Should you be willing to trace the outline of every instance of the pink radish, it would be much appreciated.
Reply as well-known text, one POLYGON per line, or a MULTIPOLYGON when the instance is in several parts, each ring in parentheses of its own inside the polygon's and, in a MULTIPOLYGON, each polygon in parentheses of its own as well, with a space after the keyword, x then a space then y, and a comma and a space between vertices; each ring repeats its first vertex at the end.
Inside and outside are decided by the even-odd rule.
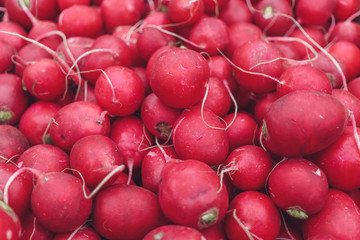
POLYGON ((110 66, 102 73, 96 81, 95 88, 94 87, 96 100, 100 106, 107 110, 111 114, 115 116, 128 116, 134 113, 139 109, 145 94, 145 89, 141 79, 134 71, 129 68, 121 66, 110 66))
POLYGON ((66 8, 71 7, 71 6, 76 4, 85 5, 90 5, 91 1, 92 0, 57 0, 57 4, 60 11, 64 10, 66 8))
POLYGON ((302 156, 320 151, 326 148, 336 141, 342 134, 347 123, 347 111, 343 104, 334 97, 328 94, 315 91, 301 90, 287 94, 277 99, 269 108, 264 117, 262 128, 264 138, 263 141, 267 148, 272 152, 279 155, 289 157, 302 156))
POLYGON ((20 240, 30 240, 31 238, 39 240, 52 240, 54 234, 40 225, 37 219, 33 214, 34 213, 30 212, 29 213, 21 218, 21 236, 20 240))
POLYGON ((204 163, 196 160, 186 160, 182 161, 173 161, 166 163, 162 172, 158 195, 161 208, 165 216, 171 221, 176 224, 192 227, 198 229, 203 229, 217 224, 221 222, 228 208, 228 196, 226 188, 221 186, 220 179, 210 167, 204 163), (178 212, 177 209, 183 209, 178 212))
POLYGON ((4 74, 0 74, 0 124, 7 124, 14 125, 18 123, 21 116, 25 111, 29 104, 30 96, 27 92, 23 90, 22 80, 18 75, 10 73, 6 74, 2 73, 4 74))
POLYGON ((318 235, 324 235, 326 234, 332 236, 330 239, 339 239, 343 240, 348 239, 356 239, 360 238, 360 213, 359 209, 355 204, 353 200, 345 193, 341 191, 330 188, 325 205, 321 211, 317 214, 311 217, 303 223, 302 228, 303 237, 306 239, 310 239, 310 237, 314 237, 318 235))
MULTIPOLYGON (((12 32, 13 33, 18 34, 21 36, 26 37, 27 35, 27 33, 24 28, 20 25, 14 22, 10 21, 4 21, 0 22, 0 31, 12 32)), ((4 41, 12 46, 17 50, 20 50, 26 44, 25 40, 16 36, 11 35, 3 33, 0 33, 0 39, 4 41)))
POLYGON ((14 67, 14 63, 12 61, 12 57, 15 53, 15 48, 8 43, 2 40, 0 40, 0 50, 2 53, 0 57, 0 73, 10 72, 12 71, 14 67))
POLYGON ((331 33, 329 39, 330 42, 334 41, 345 40, 353 43, 360 47, 360 39, 359 41, 360 33, 360 26, 358 23, 349 21, 344 21, 340 22, 341 21, 337 22, 336 23, 331 33))
POLYGON ((49 132, 47 131, 52 118, 54 117, 56 113, 62 106, 52 102, 48 102, 38 101, 32 104, 25 110, 20 119, 18 127, 19 129, 24 135, 28 140, 31 145, 50 143, 50 139, 49 132))
POLYGON ((203 162, 211 166, 215 166, 224 162, 229 151, 229 142, 227 134, 225 130, 225 126, 213 112, 207 108, 202 109, 199 105, 185 111, 179 116, 174 124, 172 139, 175 150, 180 159, 195 159, 203 162), (211 148, 207 146, 215 146, 211 148))
POLYGON ((93 228, 87 227, 81 227, 81 228, 74 231, 73 232, 63 233, 56 234, 53 240, 70 240, 68 239, 75 240, 101 240, 100 236, 96 232, 93 228))
POLYGON ((360 98, 360 77, 359 77, 357 78, 356 78, 350 81, 348 85, 348 91, 358 98, 359 100, 360 98))
POLYGON ((202 16, 204 13, 204 4, 203 0, 198 0, 194 1, 190 0, 174 0, 169 2, 168 7, 168 12, 169 18, 173 23, 184 26, 190 26, 197 22, 202 16))
POLYGON ((19 218, 9 205, 5 203, 2 201, 0 201, 0 237, 1 239, 12 240, 19 240, 21 235, 21 224, 19 218))
POLYGON ((198 102, 205 91, 205 85, 209 78, 209 67, 207 62, 201 54, 193 50, 181 48, 175 48, 165 52, 156 58, 152 66, 149 79, 151 88, 155 94, 159 97, 161 101, 170 106, 176 108, 186 108, 191 106, 198 102))
POLYGON ((246 191, 238 194, 230 203, 229 210, 225 217, 224 224, 225 232, 230 240, 243 239, 275 239, 280 232, 281 224, 280 215, 277 208, 268 196, 262 193, 255 191, 246 191))
MULTIPOLYGON (((120 151, 116 144, 113 140, 106 136, 100 135, 95 134, 84 137, 75 142, 70 152, 70 165, 73 170, 74 175, 79 177, 80 173, 86 185, 93 188, 100 184, 103 179, 111 172, 120 166, 123 162, 122 156, 120 155, 120 151)), ((115 175, 110 179, 108 180, 104 186, 111 185, 114 180, 118 177, 115 175)))
POLYGON ((237 188, 243 191, 250 190, 260 190, 264 188, 269 174, 273 167, 273 161, 269 154, 265 150, 260 147, 253 145, 244 145, 233 150, 229 155, 224 163, 222 168, 221 173, 225 173, 232 184, 237 188))
POLYGON ((201 240, 205 240, 205 237, 197 230, 193 228, 188 227, 179 225, 164 225, 154 229, 147 233, 143 239, 144 240, 151 240, 155 239, 168 240, 179 240, 184 239, 201 240))
POLYGON ((53 145, 45 144, 38 144, 29 148, 21 155, 17 161, 18 167, 26 167, 36 169, 41 171, 45 173, 50 172, 63 172, 61 171, 69 172, 70 162, 69 155, 59 148, 53 145))
POLYGON ((236 23, 241 22, 249 22, 249 23, 253 21, 253 16, 245 2, 242 0, 228 0, 227 4, 224 7, 221 11, 219 15, 219 18, 226 22, 229 26, 236 23))
POLYGON ((19 129, 14 126, 6 124, 2 124, 4 125, 0 125, 0 140, 1 144, 0 151, 0 158, 2 161, 6 161, 10 160, 14 162, 18 159, 23 152, 30 147, 29 141, 27 139, 22 133, 19 129))
POLYGON ((94 103, 87 102, 81 101, 77 101, 69 104, 63 107, 56 112, 54 119, 50 126, 49 130, 51 141, 57 146, 61 148, 66 151, 70 151, 74 143, 81 138, 90 135, 96 134, 100 134, 108 136, 110 132, 110 122, 109 118, 100 106, 94 103))
POLYGON ((314 2, 315 1, 305 0, 298 0, 295 7, 295 11, 297 18, 297 19, 301 24, 314 25, 321 25, 325 23, 329 20, 335 9, 336 4, 337 0, 326 0, 314 2))
POLYGON ((258 123, 259 124, 261 124, 268 109, 271 105, 272 103, 278 99, 278 96, 276 92, 272 92, 264 95, 255 101, 254 112, 254 116, 258 123))
POLYGON ((268 187, 269 195, 275 204, 284 211, 286 211, 291 217, 302 219, 306 219, 311 215, 318 213, 324 206, 327 198, 328 188, 328 184, 327 177, 321 169, 310 161, 302 158, 289 158, 277 164, 272 170, 269 176, 268 183, 268 187))
MULTIPOLYGON (((332 95, 336 98, 341 102, 342 102, 345 107, 350 111, 351 111, 355 119, 357 128, 358 127, 360 127, 360 99, 355 96, 350 92, 344 89, 333 89, 332 95)), ((351 127, 352 123, 349 119, 348 124, 349 127, 350 125, 351 127)))
POLYGON ((161 224, 163 220, 163 216, 159 204, 158 197, 152 192, 141 187, 125 184, 113 185, 99 192, 94 201, 93 217, 92 217, 94 229, 103 237, 109 239, 126 239, 133 240, 142 239, 147 233, 161 224))

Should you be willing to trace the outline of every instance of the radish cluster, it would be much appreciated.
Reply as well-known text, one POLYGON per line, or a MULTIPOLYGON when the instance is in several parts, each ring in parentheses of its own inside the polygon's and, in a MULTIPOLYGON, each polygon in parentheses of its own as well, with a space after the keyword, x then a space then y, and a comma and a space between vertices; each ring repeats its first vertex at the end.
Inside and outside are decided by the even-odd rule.
POLYGON ((55 239, 164 240, 168 239, 235 240, 317 239, 360 240, 360 2, 355 0, 114 0, 0 0, 0 9, 3 13, 0 23, 0 191, 0 240, 55 239))

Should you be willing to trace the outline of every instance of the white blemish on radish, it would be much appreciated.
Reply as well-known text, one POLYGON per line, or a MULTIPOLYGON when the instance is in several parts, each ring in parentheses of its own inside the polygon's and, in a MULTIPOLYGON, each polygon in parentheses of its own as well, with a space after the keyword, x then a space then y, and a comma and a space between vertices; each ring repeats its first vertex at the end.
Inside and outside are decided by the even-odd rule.
POLYGON ((317 115, 320 117, 318 118, 325 119, 321 114, 317 115))
POLYGON ((11 240, 12 239, 12 235, 13 235, 11 230, 7 230, 6 233, 6 238, 7 240, 11 240))
POLYGON ((320 169, 317 169, 315 172, 313 171, 314 174, 320 176, 321 176, 321 173, 320 169))

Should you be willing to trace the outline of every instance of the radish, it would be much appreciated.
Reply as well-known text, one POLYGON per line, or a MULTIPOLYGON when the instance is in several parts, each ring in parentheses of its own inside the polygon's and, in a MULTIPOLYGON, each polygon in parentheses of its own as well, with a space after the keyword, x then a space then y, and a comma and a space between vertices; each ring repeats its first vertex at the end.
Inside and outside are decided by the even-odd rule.
POLYGON ((358 98, 359 100, 360 98, 360 77, 359 77, 357 78, 356 78, 350 81, 348 85, 347 84, 348 90, 348 91, 358 98))
POLYGON ((74 5, 65 9, 59 14, 57 23, 59 30, 63 32, 67 37, 81 36, 86 37, 95 37, 99 36, 102 32, 103 28, 103 20, 101 16, 101 13, 94 8, 86 5, 74 5), (78 16, 88 16, 82 21, 77 21, 78 16))
POLYGON ((311 215, 318 213, 324 206, 327 198, 328 188, 328 183, 327 178, 323 171, 317 166, 308 160, 301 158, 290 158, 278 163, 272 170, 268 179, 268 187, 269 195, 275 204, 284 211, 286 211, 290 216, 301 219, 306 219, 311 215))
POLYGON ((348 191, 346 192, 351 198, 360 209, 360 189, 353 189, 355 190, 348 191))
POLYGON ((0 73, 11 72, 11 70, 13 70, 14 65, 11 58, 15 53, 15 48, 6 42, 2 40, 0 40, 0 50, 2 53, 2 55, 0 57, 0 73))
POLYGON ((179 116, 174 124, 172 139, 175 150, 180 159, 195 159, 203 162, 211 166, 215 166, 224 162, 229 151, 229 141, 224 125, 212 111, 206 108, 201 108, 200 106, 197 106, 185 111, 179 116), (215 146, 211 148, 207 146, 215 146))
POLYGON ((353 200, 345 193, 341 191, 330 188, 325 205, 319 213, 312 216, 307 220, 303 223, 302 230, 303 236, 305 239, 309 239, 318 235, 329 235, 333 237, 332 239, 360 239, 360 213, 359 209, 355 204, 353 200))
POLYGON ((282 57, 282 53, 271 43, 267 42, 263 40, 253 40, 255 41, 250 41, 236 48, 232 59, 233 63, 237 66, 233 68, 235 77, 238 83, 243 86, 250 91, 257 93, 266 93, 275 90, 276 86, 276 81, 272 78, 278 78, 284 69, 281 61, 276 61, 259 65, 258 64, 264 62, 271 61, 277 58, 282 57))
POLYGON ((201 54, 193 50, 181 48, 172 48, 157 57, 152 66, 149 79, 151 88, 155 94, 159 97, 161 101, 170 106, 176 108, 186 108, 191 106, 198 102, 205 91, 205 85, 209 78, 209 67, 207 62, 201 54))
POLYGON ((1 200, 10 206, 16 214, 20 218, 26 214, 30 209, 30 198, 32 193, 33 187, 33 181, 32 176, 28 173, 22 173, 19 177, 14 180, 12 185, 7 194, 7 198, 5 201, 5 188, 7 183, 13 174, 19 170, 18 167, 11 163, 0 162, 0 184, 1 200))
POLYGON ((76 240, 101 240, 100 236, 97 234, 95 230, 89 227, 81 227, 81 228, 76 230, 72 232, 66 233, 60 233, 56 234, 53 240, 69 240, 67 239, 76 240))
POLYGON ((141 79, 144 86, 145 92, 145 96, 149 96, 148 95, 153 92, 152 91, 150 86, 149 81, 147 78, 146 73, 146 69, 143 67, 131 67, 131 68, 140 78, 141 79))
POLYGON ((23 82, 28 92, 39 100, 46 101, 53 101, 59 97, 63 95, 67 85, 64 72, 59 65, 55 60, 46 58, 42 58, 25 67, 23 74, 23 82))
POLYGON ((229 1, 230 0, 216 0, 218 1, 210 0, 204 0, 204 11, 207 13, 211 14, 215 14, 215 16, 218 16, 220 14, 218 13, 222 11, 229 1))
POLYGON ((61 171, 69 172, 70 162, 69 155, 65 152, 59 148, 55 146, 47 144, 38 144, 29 148, 21 155, 17 161, 18 167, 26 167, 36 169, 41 171, 45 173, 50 172, 63 172, 61 171))
POLYGON ((52 118, 56 115, 56 112, 62 107, 55 103, 51 102, 36 101, 32 104, 25 110, 20 119, 18 127, 19 129, 24 135, 28 140, 31 145, 50 143, 50 137, 47 131, 52 118))
POLYGON ((359 10, 360 10, 360 2, 356 0, 339 0, 335 2, 337 3, 336 4, 334 12, 335 19, 339 21, 345 21, 359 10))
POLYGON ((145 97, 141 105, 140 111, 142 120, 145 126, 151 134, 160 139, 170 139, 173 128, 173 125, 175 121, 181 113, 180 109, 173 108, 166 105, 153 93, 151 93, 145 97))
POLYGON ((264 150, 260 147, 253 145, 244 145, 233 150, 229 155, 223 165, 221 172, 221 174, 225 173, 228 177, 229 181, 237 188, 243 191, 250 190, 260 190, 264 188, 269 174, 273 167, 273 161, 269 154, 264 150))
POLYGON ((2 201, 0 201, 0 237, 1 239, 12 240, 19 240, 21 235, 21 224, 19 218, 9 205, 8 205, 2 201))
MULTIPOLYGON (((27 33, 25 29, 20 25, 14 22, 10 21, 4 21, 0 22, 0 31, 12 32, 13 33, 18 34, 21 36, 26 37, 27 35, 27 33)), ((20 50, 26 44, 25 40, 16 36, 11 35, 4 33, 0 33, 0 39, 4 41, 12 46, 17 50, 20 50)))
POLYGON ((16 162, 16 161, 23 152, 30 147, 30 145, 28 141, 24 135, 19 129, 14 126, 6 124, 2 124, 4 125, 0 125, 0 143, 1 141, 0 150, 0 158, 2 161, 6 161, 10 160, 14 162, 16 162))
POLYGON ((46 229, 41 225, 39 223, 35 216, 34 216, 32 212, 29 212, 29 213, 21 218, 21 240, 28 240, 32 239, 43 240, 52 240, 54 234, 48 230, 46 229))
POLYGON ((153 65, 154 65, 154 63, 160 55, 164 53, 172 50, 176 50, 178 48, 174 46, 164 46, 158 49, 158 50, 154 52, 147 62, 146 67, 146 76, 149 82, 150 82, 150 77, 153 65))
POLYGON ((293 17, 293 11, 290 4, 288 0, 259 0, 254 7, 254 22, 268 35, 273 35, 282 36, 287 33, 293 24, 290 17, 293 17), (286 17, 281 15, 285 15, 289 17, 286 17))
POLYGON ((16 125, 29 104, 30 96, 27 92, 23 90, 21 78, 15 74, 9 73, 8 74, 2 73, 0 76, 0 124, 16 125))
POLYGON ((293 66, 286 69, 281 75, 278 79, 283 83, 277 85, 276 91, 279 97, 283 96, 288 93, 298 90, 310 90, 322 92, 329 94, 333 93, 332 92, 332 87, 331 82, 327 76, 324 72, 314 67, 298 65, 299 66, 293 66))
POLYGON ((229 40, 229 36, 228 27, 225 22, 218 18, 214 17, 203 17, 192 26, 189 35, 189 40, 200 47, 193 48, 198 51, 204 51, 212 56, 218 55, 218 51, 223 51, 227 47, 229 40))
POLYGON ((206 240, 223 240, 227 239, 223 225, 223 222, 222 222, 218 224, 208 228, 200 230, 200 231, 204 236, 206 240))
POLYGON ((158 194, 159 198, 160 206, 165 216, 171 221, 176 224, 192 227, 198 229, 203 229, 217 224, 221 222, 228 208, 228 195, 225 187, 220 187, 220 179, 212 169, 206 164, 197 160, 185 160, 183 161, 173 161, 166 163, 162 171, 158 194))
POLYGON ((274 102, 279 98, 276 92, 270 92, 258 98, 255 102, 254 111, 253 109, 255 119, 256 119, 258 124, 261 124, 268 109, 271 105, 274 102))
MULTIPOLYGON (((348 91, 344 89, 333 89, 332 95, 336 98, 341 102, 342 102, 345 107, 350 111, 351 111, 355 119, 357 128, 358 127, 360 127, 360 99, 358 98, 348 91)), ((352 125, 352 122, 349 120, 347 125, 350 126, 352 125)))
POLYGON ((275 239, 280 231, 281 223, 280 215, 276 207, 269 197, 262 193, 254 191, 246 191, 238 194, 230 203, 229 209, 224 220, 224 227, 227 235, 230 240, 241 239, 275 239))
POLYGON ((96 134, 100 134, 108 136, 110 132, 110 122, 109 118, 100 106, 94 103, 86 102, 82 101, 78 101, 69 104, 63 107, 56 112, 54 119, 50 126, 49 130, 51 141, 57 146, 64 150, 69 152, 74 143, 81 138, 90 135, 96 134))
POLYGON ((262 128, 264 143, 269 150, 274 153, 282 156, 289 157, 303 156, 317 152, 326 148, 336 141, 341 135, 347 122, 347 111, 343 104, 334 97, 328 94, 316 91, 304 90, 299 90, 287 94, 273 102, 266 113, 264 117, 262 128))
POLYGON ((229 26, 236 23, 241 22, 249 22, 249 23, 253 21, 253 16, 245 2, 242 0, 228 0, 227 4, 224 7, 220 12, 219 17, 221 19, 229 26))
POLYGON ((237 84, 233 78, 231 64, 223 57, 219 55, 218 56, 214 56, 208 59, 208 63, 210 70, 210 77, 217 78, 228 83, 228 85, 232 93, 236 89, 237 85, 237 84))
MULTIPOLYGON (((336 188, 341 190, 348 191, 356 189, 360 187, 360 178, 358 173, 360 170, 360 155, 358 147, 355 141, 353 127, 347 126, 344 131, 342 135, 331 145, 322 151, 312 156, 311 160, 324 171, 329 181, 329 185, 336 188)), ((358 128, 357 130, 358 134, 360 132, 358 128)))
MULTIPOLYGON (((122 156, 120 155, 120 151, 116 144, 113 140, 106 136, 100 135, 95 134, 84 137, 75 142, 70 152, 70 165, 73 170, 74 175, 79 177, 80 173, 86 185, 93 188, 100 184, 103 179, 111 172, 120 166, 123 162, 122 156)), ((108 180, 104 186, 111 185, 114 180, 118 177, 115 175, 110 179, 108 180)))
POLYGON ((164 225, 154 229, 147 233, 143 239, 144 240, 152 240, 156 239, 163 240, 177 240, 186 239, 199 240, 203 240, 207 239, 197 230, 193 228, 188 227, 179 225, 164 225))
POLYGON ((107 110, 111 114, 115 116, 128 116, 134 113, 139 109, 145 94, 145 89, 141 79, 134 71, 129 68, 121 66, 110 66, 102 73, 96 81, 95 88, 94 87, 96 100, 100 106, 107 110))
POLYGON ((120 66, 129 67, 131 63, 131 52, 128 46, 126 46, 125 42, 118 38, 112 35, 105 34, 96 38, 93 43, 89 51, 96 51, 86 56, 81 61, 80 68, 82 72, 83 70, 82 76, 91 83, 94 84, 102 72, 99 70, 104 70, 109 67, 116 65, 116 66, 120 66), (95 52, 98 50, 100 52, 95 52))
POLYGON ((359 47, 360 47, 360 39, 359 41, 360 35, 360 26, 358 23, 349 21, 344 21, 340 22, 336 22, 334 27, 332 31, 331 32, 329 39, 330 42, 333 41, 345 40, 353 43, 359 47))
POLYGON ((83 5, 89 5, 91 4, 91 0, 58 0, 56 1, 59 9, 61 11, 76 4, 83 5))
POLYGON ((113 32, 117 26, 124 25, 132 25, 139 21, 144 13, 145 9, 145 3, 141 0, 102 0, 100 7, 101 7, 101 13, 102 17, 105 27, 109 33, 113 32), (121 15, 121 18, 117 17, 121 15))
POLYGON ((177 159, 175 151, 172 147, 162 146, 151 148, 144 157, 141 166, 141 174, 142 186, 147 189, 157 194, 159 186, 161 177, 162 170, 165 164, 172 159, 177 159))
POLYGON ((297 17, 297 19, 301 24, 314 25, 321 25, 325 23, 329 20, 335 9, 336 4, 337 0, 326 0, 314 2, 315 1, 305 0, 299 0, 296 2, 295 9, 295 13, 297 17))
POLYGON ((103 237, 107 239, 127 239, 132 240, 142 239, 147 233, 161 224, 163 220, 163 216, 159 204, 158 197, 152 192, 141 187, 125 184, 113 185, 99 192, 94 201, 93 218, 92 216, 94 230, 103 237))
POLYGON ((174 23, 183 26, 190 26, 194 24, 201 18, 204 13, 205 7, 204 9, 204 4, 203 0, 194 0, 196 1, 188 0, 172 0, 174 1, 169 1, 168 8, 168 15, 170 20, 174 23))
MULTIPOLYGON (((274 41, 275 46, 282 52, 285 58, 295 60, 301 60, 300 55, 297 49, 293 47, 293 43, 292 42, 282 41, 274 41)), ((282 38, 285 39, 287 38, 282 38)))

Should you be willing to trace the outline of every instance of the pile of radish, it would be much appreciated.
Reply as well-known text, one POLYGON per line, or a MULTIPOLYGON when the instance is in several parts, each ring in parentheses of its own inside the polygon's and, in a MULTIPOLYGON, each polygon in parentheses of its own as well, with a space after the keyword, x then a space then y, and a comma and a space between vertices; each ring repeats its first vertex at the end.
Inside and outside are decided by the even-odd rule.
POLYGON ((360 234, 360 0, 38 0, 0 0, 0 187, 0 239, 9 240, 141 240, 193 239, 198 240, 359 240, 360 234))

